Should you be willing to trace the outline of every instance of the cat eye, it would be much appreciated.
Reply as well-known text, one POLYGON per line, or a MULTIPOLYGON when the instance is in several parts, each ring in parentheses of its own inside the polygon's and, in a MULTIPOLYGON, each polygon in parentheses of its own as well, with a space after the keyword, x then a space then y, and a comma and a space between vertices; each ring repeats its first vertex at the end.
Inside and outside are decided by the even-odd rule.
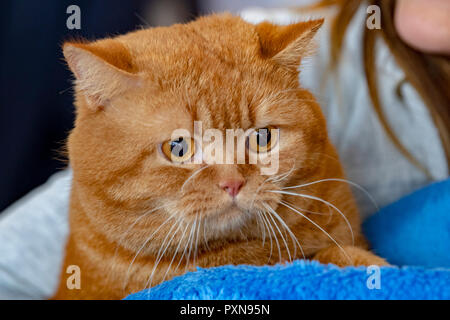
POLYGON ((256 129, 247 137, 247 147, 252 151, 258 153, 264 153, 268 152, 275 147, 278 141, 279 135, 279 129, 270 125, 269 127, 256 129))
POLYGON ((182 163, 187 161, 192 158, 195 153, 195 142, 193 138, 180 137, 176 139, 164 142, 161 146, 161 150, 165 157, 169 160, 175 163, 182 163))

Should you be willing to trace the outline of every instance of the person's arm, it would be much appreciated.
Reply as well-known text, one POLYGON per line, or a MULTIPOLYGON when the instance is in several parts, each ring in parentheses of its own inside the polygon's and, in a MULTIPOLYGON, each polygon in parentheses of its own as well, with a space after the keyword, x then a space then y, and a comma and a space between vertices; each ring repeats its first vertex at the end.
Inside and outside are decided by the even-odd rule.
POLYGON ((44 299, 52 296, 57 286, 64 253, 64 248, 68 231, 68 209, 71 179, 71 170, 65 170, 54 175, 43 185, 34 190, 5 210, 0 216, 0 299, 44 299))

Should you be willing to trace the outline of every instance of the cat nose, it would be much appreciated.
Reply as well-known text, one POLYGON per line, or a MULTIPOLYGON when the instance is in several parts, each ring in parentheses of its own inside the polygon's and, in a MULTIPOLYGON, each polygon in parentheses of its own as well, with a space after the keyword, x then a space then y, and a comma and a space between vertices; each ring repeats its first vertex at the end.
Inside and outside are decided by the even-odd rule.
POLYGON ((233 198, 237 196, 244 183, 245 182, 241 179, 227 179, 229 180, 225 180, 219 183, 219 187, 228 193, 233 198))

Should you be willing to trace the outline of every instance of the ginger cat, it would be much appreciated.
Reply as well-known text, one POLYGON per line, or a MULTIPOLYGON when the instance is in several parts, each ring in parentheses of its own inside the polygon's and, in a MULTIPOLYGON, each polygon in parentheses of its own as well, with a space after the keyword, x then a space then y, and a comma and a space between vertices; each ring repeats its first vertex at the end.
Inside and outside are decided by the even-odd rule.
POLYGON ((341 266, 383 264, 387 262, 368 251, 361 233, 358 212, 349 187, 340 180, 345 177, 335 150, 327 135, 325 119, 314 97, 299 85, 298 69, 301 59, 310 52, 312 39, 324 20, 316 20, 281 26, 264 22, 254 26, 228 13, 203 17, 191 23, 136 31, 122 36, 91 42, 70 42, 63 45, 64 56, 75 76, 77 119, 68 141, 69 158, 74 173, 70 207, 70 234, 59 288, 54 299, 118 299, 196 268, 235 264, 265 265, 304 257, 341 266), (195 120, 201 122, 203 129, 213 128, 225 133, 227 129, 251 130, 245 138, 246 160, 253 152, 263 157, 276 149, 279 157, 278 170, 274 175, 261 175, 262 162, 225 164, 187 161, 200 152, 197 140, 183 136, 173 139, 174 130, 184 129, 193 134, 195 120), (66 268, 71 265, 79 266, 81 273, 80 289, 68 289, 66 268))

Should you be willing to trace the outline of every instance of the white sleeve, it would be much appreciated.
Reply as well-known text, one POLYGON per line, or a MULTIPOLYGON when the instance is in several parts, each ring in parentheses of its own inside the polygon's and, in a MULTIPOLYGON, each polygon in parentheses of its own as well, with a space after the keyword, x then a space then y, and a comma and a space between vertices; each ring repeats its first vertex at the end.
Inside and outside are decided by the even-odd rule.
POLYGON ((0 216, 0 299, 45 299, 53 296, 58 284, 60 270, 62 266, 65 244, 69 229, 68 224, 68 211, 70 188, 72 175, 70 170, 65 170, 55 174, 43 185, 37 188, 5 210, 0 216))

